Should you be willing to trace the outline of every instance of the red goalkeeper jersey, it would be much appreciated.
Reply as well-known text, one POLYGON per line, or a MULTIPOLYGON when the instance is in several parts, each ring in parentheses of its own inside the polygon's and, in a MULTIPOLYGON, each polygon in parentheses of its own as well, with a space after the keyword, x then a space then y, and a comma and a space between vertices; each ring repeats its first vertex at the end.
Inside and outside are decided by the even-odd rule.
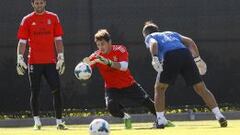
POLYGON ((28 41, 29 47, 29 53, 28 58, 29 56, 28 63, 31 64, 40 64, 55 63, 56 59, 55 49, 54 38, 57 37, 62 36, 63 34, 62 26, 61 25, 57 15, 51 12, 45 11, 43 14, 39 15, 34 12, 28 15, 23 18, 20 26, 18 32, 18 39, 24 39, 28 41))
MULTIPOLYGON (((109 66, 98 63, 94 64, 96 65, 92 65, 92 67, 97 67, 105 82, 105 88, 116 88, 120 90, 122 89, 120 88, 125 88, 131 86, 135 81, 129 70, 123 71, 109 67, 109 66)), ((128 53, 125 47, 121 45, 112 45, 112 49, 108 54, 104 54, 99 51, 99 50, 90 55, 90 60, 94 60, 99 55, 111 60, 115 62, 119 62, 126 61, 128 62, 128 53)))

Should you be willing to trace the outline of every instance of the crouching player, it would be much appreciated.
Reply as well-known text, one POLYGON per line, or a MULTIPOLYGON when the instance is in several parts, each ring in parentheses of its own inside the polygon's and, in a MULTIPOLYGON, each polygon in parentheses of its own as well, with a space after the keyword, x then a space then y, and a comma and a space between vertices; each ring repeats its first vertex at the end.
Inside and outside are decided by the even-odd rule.
POLYGON ((219 122, 221 127, 227 127, 227 122, 225 118, 219 109, 215 98, 211 92, 207 88, 200 75, 204 75, 206 72, 206 65, 204 61, 200 57, 198 49, 196 45, 192 39, 188 37, 181 35, 176 32, 167 31, 163 32, 159 32, 158 26, 151 22, 146 22, 143 28, 142 34, 144 35, 146 45, 149 49, 152 56, 152 64, 154 68, 158 73, 155 85, 155 98, 154 98, 158 124, 156 127, 163 128, 167 122, 167 121, 164 115, 165 105, 165 93, 168 87, 173 84, 179 73, 183 76, 187 84, 192 86, 197 94, 203 99, 206 104, 212 111, 219 122))
POLYGON ((148 108, 151 113, 155 116, 155 111, 154 104, 152 100, 142 87, 135 81, 128 68, 128 53, 126 49, 123 45, 112 45, 110 35, 106 29, 100 29, 95 35, 95 42, 97 46, 98 50, 93 53, 88 57, 84 58, 83 62, 90 64, 92 68, 97 67, 99 71, 105 82, 105 94, 106 106, 108 110, 112 116, 122 118, 125 124, 125 128, 127 129, 131 128, 131 124, 130 115, 124 111, 124 107, 127 106, 126 101, 130 101, 136 104, 142 105, 147 108, 148 108))

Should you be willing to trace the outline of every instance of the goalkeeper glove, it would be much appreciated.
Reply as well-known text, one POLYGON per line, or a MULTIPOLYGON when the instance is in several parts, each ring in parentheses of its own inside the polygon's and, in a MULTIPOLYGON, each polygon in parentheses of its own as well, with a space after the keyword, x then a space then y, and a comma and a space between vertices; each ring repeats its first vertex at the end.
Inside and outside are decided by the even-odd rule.
POLYGON ((195 56, 194 60, 198 68, 200 75, 205 75, 207 71, 207 67, 206 63, 202 60, 200 56, 196 57, 195 56))
POLYGON ((92 64, 93 66, 96 62, 96 60, 90 60, 90 58, 89 57, 85 57, 82 61, 82 62, 86 63, 91 66, 92 64))
POLYGON ((27 66, 25 62, 24 63, 24 59, 23 55, 19 54, 18 53, 17 60, 17 68, 16 66, 17 74, 20 75, 24 75, 25 73, 26 68, 27 70, 27 66))
POLYGON ((98 61, 101 63, 110 67, 112 67, 113 62, 110 60, 101 56, 97 56, 98 61))
POLYGON ((64 56, 64 54, 63 53, 59 53, 57 57, 56 69, 58 70, 59 75, 62 75, 64 73, 65 69, 64 56))
POLYGON ((160 62, 157 56, 153 56, 152 59, 152 65, 154 69, 158 72, 162 72, 163 71, 162 62, 160 62))

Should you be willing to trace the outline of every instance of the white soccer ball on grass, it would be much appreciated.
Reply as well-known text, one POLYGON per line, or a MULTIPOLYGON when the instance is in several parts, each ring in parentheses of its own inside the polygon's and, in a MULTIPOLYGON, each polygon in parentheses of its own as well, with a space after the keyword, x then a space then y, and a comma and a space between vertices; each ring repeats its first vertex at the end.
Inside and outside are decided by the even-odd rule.
POLYGON ((95 119, 90 123, 89 128, 89 134, 92 135, 110 135, 110 129, 109 125, 107 121, 103 119, 95 119))

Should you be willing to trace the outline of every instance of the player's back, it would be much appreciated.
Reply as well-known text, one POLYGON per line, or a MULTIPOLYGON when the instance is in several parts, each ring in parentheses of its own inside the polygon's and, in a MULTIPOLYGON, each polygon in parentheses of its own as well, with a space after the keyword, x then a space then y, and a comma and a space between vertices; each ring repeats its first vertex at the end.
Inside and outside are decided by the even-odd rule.
POLYGON ((160 58, 164 58, 165 53, 169 51, 175 50, 177 49, 186 48, 184 44, 181 41, 181 39, 180 34, 179 34, 175 32, 167 31, 163 31, 165 32, 155 32, 151 34, 148 35, 145 40, 145 41, 147 45, 150 43, 148 43, 151 38, 155 39, 157 41, 158 45, 158 50, 160 57, 160 58))

